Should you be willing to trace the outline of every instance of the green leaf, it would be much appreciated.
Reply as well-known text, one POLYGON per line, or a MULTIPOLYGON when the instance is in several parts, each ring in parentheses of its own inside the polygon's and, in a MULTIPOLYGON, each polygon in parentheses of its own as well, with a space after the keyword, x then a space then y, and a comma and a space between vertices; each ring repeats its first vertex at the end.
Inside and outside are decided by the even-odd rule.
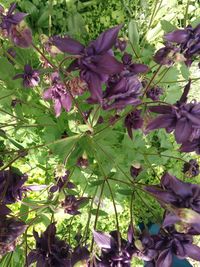
POLYGON ((167 32, 173 31, 177 29, 176 26, 175 26, 168 21, 166 20, 161 20, 161 26, 164 31, 164 32, 169 33, 167 32))
POLYGON ((119 189, 116 191, 120 194, 125 195, 132 195, 133 191, 132 189, 119 189))
POLYGON ((29 207, 27 205, 21 204, 19 216, 23 221, 26 221, 27 217, 28 219, 28 215, 29 207))
POLYGON ((95 126, 97 124, 100 114, 100 110, 99 106, 96 106, 92 111, 90 114, 89 119, 89 123, 93 126, 95 126))
POLYGON ((188 80, 190 75, 189 68, 183 63, 182 62, 180 69, 182 75, 184 79, 188 80))
POLYGON ((13 65, 5 58, 0 58, 0 79, 5 80, 7 80, 12 79, 15 73, 13 65))
POLYGON ((135 20, 131 20, 129 23, 128 28, 129 39, 133 46, 134 45, 138 45, 139 43, 139 36, 137 26, 137 22, 136 24, 135 20))
POLYGON ((102 184, 103 184, 104 180, 97 180, 93 181, 90 181, 89 184, 90 187, 98 186, 102 184))
MULTIPOLYGON (((99 210, 98 212, 98 216, 108 216, 108 213, 102 210, 99 210)), ((96 216, 97 212, 97 209, 92 209, 91 212, 91 214, 96 216)))
POLYGON ((76 135, 69 137, 65 138, 55 141, 55 144, 49 145, 49 146, 53 153, 58 155, 63 159, 68 156, 69 153, 75 143, 77 142, 80 137, 80 135, 76 135))

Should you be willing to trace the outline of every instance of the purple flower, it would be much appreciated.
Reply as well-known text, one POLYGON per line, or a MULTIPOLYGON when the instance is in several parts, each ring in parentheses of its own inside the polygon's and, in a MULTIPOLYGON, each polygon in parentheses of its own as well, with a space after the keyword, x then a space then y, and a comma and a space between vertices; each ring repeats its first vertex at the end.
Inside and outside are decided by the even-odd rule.
POLYGON ((133 164, 130 168, 130 173, 133 178, 135 178, 139 175, 142 170, 142 168, 140 164, 133 164))
POLYGON ((78 158, 76 165, 81 168, 87 168, 89 166, 89 162, 87 158, 88 157, 83 156, 85 157, 82 156, 78 158))
POLYGON ((9 8, 6 14, 0 13, 0 17, 1 21, 0 26, 1 28, 7 30, 8 33, 10 33, 10 31, 13 25, 18 25, 24 18, 24 17, 28 15, 29 14, 19 12, 15 14, 13 14, 13 13, 16 8, 16 3, 12 3, 9 8))
POLYGON ((188 162, 184 163, 183 169, 183 173, 188 177, 194 177, 198 175, 199 175, 199 165, 195 159, 192 159, 188 162))
POLYGON ((17 238, 21 235, 23 234, 27 227, 27 225, 23 224, 25 223, 14 217, 10 217, 10 219, 7 215, 11 212, 10 211, 6 206, 2 206, 1 204, 0 209, 0 255, 2 256, 7 253, 15 250, 15 249, 17 242, 17 238))
POLYGON ((114 58, 111 48, 113 47, 117 39, 118 33, 122 26, 114 27, 104 32, 94 41, 90 42, 90 44, 86 47, 77 41, 69 37, 64 37, 64 38, 56 36, 52 38, 52 42, 57 48, 63 52, 78 56, 78 58, 73 61, 69 67, 67 71, 71 71, 79 69, 81 78, 88 83, 89 90, 91 94, 91 101, 96 102, 102 102, 102 84, 108 80, 109 75, 113 75, 120 72, 123 68, 123 65, 114 58))
POLYGON ((61 203, 63 204, 61 204, 64 209, 65 212, 71 215, 76 215, 80 214, 80 211, 77 210, 81 207, 79 206, 84 203, 88 198, 84 197, 77 198, 73 195, 69 195, 67 196, 66 196, 64 201, 61 203))
POLYGON ((10 37, 12 41, 15 45, 23 48, 27 48, 31 46, 32 42, 32 33, 31 29, 24 25, 18 24, 20 25, 13 26, 11 27, 10 32, 10 37))
POLYGON ((105 267, 109 266, 116 267, 118 266, 129 267, 131 266, 130 263, 132 255, 129 253, 128 248, 128 242, 121 237, 120 233, 116 231, 112 231, 110 234, 106 234, 102 232, 98 231, 93 231, 94 240, 98 246, 101 250, 101 255, 96 258, 96 265, 93 266, 101 267, 105 267), (121 246, 119 246, 119 245, 119 240, 120 238, 121 246))
POLYGON ((13 78, 14 80, 17 79, 22 78, 23 80, 23 86, 27 88, 34 87, 38 85, 40 81, 39 75, 39 71, 34 69, 29 65, 25 65, 24 68, 24 73, 15 75, 13 78))
POLYGON ((156 101, 160 99, 160 95, 164 94, 163 93, 163 89, 157 86, 155 86, 149 89, 148 90, 146 94, 146 96, 154 101, 156 101))
POLYGON ((36 248, 29 253, 27 262, 28 266, 35 262, 37 262, 37 267, 51 266, 52 267, 72 267, 70 258, 71 256, 71 249, 69 245, 64 241, 59 239, 56 235, 56 230, 55 223, 51 223, 47 228, 45 232, 40 236, 38 234, 35 230, 33 233, 34 237, 36 241, 36 248))
POLYGON ((157 199, 161 204, 161 205, 165 204, 169 204, 175 207, 180 208, 188 208, 200 213, 200 185, 188 183, 181 181, 174 176, 170 175, 169 173, 165 173, 162 177, 161 180, 160 185, 152 186, 146 186, 143 188, 147 191, 157 199))
POLYGON ((43 93, 43 98, 46 100, 52 99, 54 103, 54 110, 57 118, 58 117, 59 117, 61 113, 63 107, 67 112, 70 111, 72 103, 72 101, 71 97, 67 91, 65 84, 62 82, 61 81, 57 72, 51 75, 51 79, 52 83, 50 87, 43 93))
POLYGON ((141 116, 141 110, 137 110, 137 109, 133 111, 128 114, 125 118, 125 127, 127 128, 128 134, 131 139, 133 138, 132 130, 140 129, 141 128, 143 124, 143 120, 141 116))
POLYGON ((122 52, 126 49, 127 43, 127 42, 128 41, 124 40, 118 38, 116 41, 115 46, 115 48, 120 50, 122 52))
POLYGON ((169 42, 178 44, 180 49, 187 61, 186 60, 186 64, 190 66, 192 62, 192 57, 199 54, 200 52, 200 24, 199 24, 194 28, 193 29, 190 25, 185 28, 180 30, 176 30, 165 35, 165 39, 169 42))
POLYGON ((10 168, 9 170, 1 171, 0 174, 0 198, 2 203, 7 204, 11 204, 17 201, 22 199, 23 195, 23 193, 27 191, 26 187, 24 186, 23 185, 27 179, 28 178, 27 175, 21 174, 18 170, 14 168, 10 168))
POLYGON ((58 190, 60 191, 65 188, 71 189, 75 188, 75 185, 71 182, 69 180, 70 171, 68 170, 66 171, 64 176, 58 177, 55 178, 56 182, 56 185, 55 185, 50 188, 50 192, 54 193, 55 192, 58 190))
POLYGON ((142 73, 144 73, 148 71, 148 67, 146 65, 142 64, 137 64, 132 62, 132 56, 125 52, 122 58, 123 66, 123 70, 118 74, 111 76, 110 77, 107 82, 107 86, 105 91, 104 94, 104 102, 103 107, 105 110, 116 109, 122 109, 126 107, 128 105, 136 105, 140 103, 141 102, 139 98, 138 98, 141 94, 142 85, 139 79, 138 78, 137 74, 142 73))
POLYGON ((182 144, 180 148, 180 151, 183 152, 190 152, 194 151, 198 154, 200 154, 200 137, 195 139, 194 139, 191 141, 187 141, 182 144))
POLYGON ((159 64, 161 65, 165 65, 169 67, 173 65, 176 61, 183 61, 186 59, 179 53, 180 51, 180 49, 168 43, 166 43, 166 45, 158 50, 155 54, 154 57, 154 61, 159 64))

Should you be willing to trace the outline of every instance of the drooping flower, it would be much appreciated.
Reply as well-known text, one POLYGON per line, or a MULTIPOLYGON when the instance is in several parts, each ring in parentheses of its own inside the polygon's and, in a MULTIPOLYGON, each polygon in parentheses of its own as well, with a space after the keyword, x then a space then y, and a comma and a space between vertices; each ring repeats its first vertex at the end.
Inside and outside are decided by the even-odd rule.
POLYGON ((75 188, 75 185, 71 182, 69 180, 70 171, 68 170, 66 170, 64 175, 60 176, 56 176, 55 178, 56 182, 56 185, 55 185, 50 188, 50 192, 54 193, 55 192, 58 190, 60 191, 65 188, 71 189, 75 188))
POLYGON ((60 80, 59 76, 60 75, 56 72, 51 75, 51 85, 43 94, 43 98, 46 100, 53 100, 54 104, 54 110, 57 118, 58 117, 59 117, 61 113, 63 107, 67 112, 70 111, 72 104, 72 100, 70 95, 67 91, 65 84, 60 80))
POLYGON ((116 266, 131 267, 130 263, 132 255, 132 251, 131 250, 131 254, 128 249, 128 242, 124 239, 122 238, 120 233, 117 231, 113 231, 109 234, 106 234, 102 232, 98 231, 93 231, 94 240, 95 242, 101 250, 101 255, 97 257, 96 256, 95 265, 93 266, 102 267, 106 266, 118 267, 116 266), (120 240, 121 245, 119 245, 119 238, 120 240))
POLYGON ((12 26, 10 30, 10 35, 9 35, 12 41, 15 45, 23 48, 27 48, 31 46, 32 42, 32 32, 30 28, 28 28, 26 24, 22 22, 15 26, 12 26))
POLYGON ((161 205, 165 204, 169 204, 175 207, 180 208, 188 208, 200 213, 200 186, 196 184, 192 184, 187 182, 184 182, 169 174, 170 173, 166 173, 162 176, 161 180, 160 185, 152 186, 145 186, 144 189, 150 193, 152 195, 161 203, 161 205))
POLYGON ((185 60, 184 56, 180 54, 180 49, 176 47, 169 43, 166 43, 164 47, 161 48, 157 51, 156 52, 154 56, 154 61, 159 64, 162 65, 168 66, 168 67, 172 66, 175 62, 181 62, 185 61, 185 60))
POLYGON ((64 241, 59 239, 56 235, 56 227, 54 222, 47 227, 46 231, 39 236, 37 232, 35 230, 33 233, 34 237, 36 241, 36 248, 29 253, 27 262, 28 266, 35 262, 37 262, 37 267, 42 267, 46 266, 51 267, 72 267, 71 262, 71 249, 69 245, 64 241))
POLYGON ((0 28, 7 30, 8 34, 10 34, 10 31, 13 25, 18 25, 28 14, 20 12, 13 14, 15 9, 16 9, 16 3, 12 3, 9 8, 6 14, 4 15, 2 11, 0 14, 0 18, 1 22, 0 24, 0 28))
POLYGON ((29 88, 34 87, 38 85, 40 81, 39 75, 39 71, 35 69, 31 69, 33 68, 28 64, 24 66, 24 73, 15 75, 13 78, 15 81, 15 79, 19 79, 19 78, 23 79, 23 86, 27 88, 29 88))
POLYGON ((127 128, 128 134, 131 139, 133 138, 133 134, 132 131, 138 129, 140 129, 141 128, 143 124, 143 120, 141 116, 141 110, 136 109, 136 110, 133 111, 128 114, 125 118, 125 127, 127 128))
POLYGON ((146 93, 146 96, 154 101, 159 100, 161 95, 163 94, 163 89, 157 86, 155 86, 153 87, 148 89, 146 93))
POLYGON ((127 43, 127 41, 123 39, 118 38, 116 41, 115 46, 115 48, 120 50, 122 52, 126 49, 127 43))
POLYGON ((27 226, 25 223, 14 217, 10 217, 8 216, 10 212, 11 212, 9 208, 8 208, 4 205, 0 205, 0 256, 2 256, 5 254, 14 250, 16 246, 18 237, 26 230, 27 226))
POLYGON ((78 210, 80 207, 80 205, 84 203, 88 198, 85 197, 81 197, 77 198, 73 195, 69 195, 67 196, 66 196, 64 201, 61 203, 63 204, 61 204, 64 209, 65 212, 71 215, 76 215, 80 214, 80 211, 78 210))
POLYGON ((135 178, 139 175, 142 170, 142 168, 140 164, 135 164, 137 163, 133 164, 132 164, 130 168, 130 173, 133 178, 135 178))
POLYGON ((194 28, 190 25, 183 29, 179 29, 169 33, 165 34, 165 38, 168 42, 175 43, 179 46, 181 52, 187 60, 186 63, 189 67, 191 65, 194 56, 199 55, 200 51, 200 24, 199 24, 194 28))
POLYGON ((108 80, 109 75, 113 75, 120 72, 123 68, 123 65, 114 58, 111 48, 115 45, 117 39, 118 33, 122 26, 114 27, 104 32, 94 41, 90 42, 88 46, 86 47, 77 41, 69 37, 64 37, 64 38, 56 36, 51 39, 52 43, 60 50, 63 52, 78 56, 78 58, 73 61, 69 67, 67 71, 71 71, 79 69, 80 71, 80 77, 88 83, 88 87, 91 94, 90 100, 97 103, 97 102, 101 103, 103 94, 102 89, 102 84, 108 80))
POLYGON ((183 173, 188 177, 194 177, 198 175, 199 175, 199 165, 195 159, 192 159, 188 162, 184 163, 183 169, 183 173))
POLYGON ((139 98, 141 94, 142 84, 137 75, 140 73, 144 73, 148 71, 148 67, 143 64, 137 64, 132 62, 132 56, 125 52, 122 58, 123 66, 123 70, 119 74, 111 75, 107 82, 107 86, 103 96, 104 100, 103 107, 105 110, 116 109, 122 109, 129 105, 136 105, 141 102, 139 98))
POLYGON ((19 170, 18 170, 14 168, 10 168, 9 170, 5 170, 0 172, 0 199, 2 203, 6 204, 10 204, 22 199, 23 195, 23 193, 27 191, 27 188, 24 186, 23 185, 27 179, 28 178, 27 175, 23 174, 20 173, 19 170))

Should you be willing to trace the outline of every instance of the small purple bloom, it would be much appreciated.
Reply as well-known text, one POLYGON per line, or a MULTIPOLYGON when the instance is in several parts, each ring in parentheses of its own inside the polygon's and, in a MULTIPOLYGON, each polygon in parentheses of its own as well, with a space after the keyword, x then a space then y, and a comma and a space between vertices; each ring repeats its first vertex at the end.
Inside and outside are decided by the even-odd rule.
POLYGON ((65 212, 71 215, 76 215, 80 214, 80 211, 77 210, 81 207, 79 206, 84 203, 88 198, 84 197, 77 198, 73 195, 69 195, 67 196, 66 196, 64 201, 61 203, 63 204, 61 204, 64 209, 65 212))
POLYGON ((157 86, 155 86, 149 89, 148 90, 146 94, 146 96, 154 101, 156 101, 160 99, 160 97, 163 93, 163 89, 157 86))
POLYGON ((63 52, 78 56, 80 57, 76 59, 71 63, 67 71, 71 71, 79 69, 80 71, 80 77, 87 82, 91 96, 91 100, 96 103, 98 102, 101 103, 102 101, 102 84, 108 80, 109 75, 113 75, 120 72, 123 68, 123 65, 114 58, 111 48, 115 45, 117 39, 118 33, 122 26, 114 27, 104 32, 94 41, 90 42, 90 44, 86 47, 77 41, 69 37, 62 38, 57 36, 52 37, 52 43, 59 49, 63 52))
POLYGON ((35 230, 33 233, 34 237, 36 241, 36 248, 29 253, 27 262, 28 266, 35 262, 37 262, 37 267, 51 266, 52 267, 72 267, 71 262, 71 249, 69 245, 64 241, 59 239, 56 235, 56 230, 55 223, 51 223, 47 228, 46 231, 39 236, 37 232, 35 230))
POLYGON ((142 170, 142 168, 140 164, 133 164, 130 168, 130 173, 133 178, 135 178, 139 175, 142 170))
POLYGON ((39 71, 34 69, 29 65, 25 65, 24 68, 24 73, 15 75, 13 78, 14 80, 17 79, 22 78, 23 80, 23 86, 27 88, 34 87, 38 85, 40 81, 39 75, 39 71))
POLYGON ((182 59, 179 54, 179 52, 180 50, 174 46, 168 43, 163 47, 161 48, 155 53, 154 57, 154 61, 159 64, 161 65, 165 65, 169 67, 173 65, 175 61, 184 61, 184 60, 183 56, 182 59))
POLYGON ((127 42, 128 41, 124 40, 118 38, 116 41, 115 46, 115 48, 120 50, 122 52, 126 49, 127 43, 127 42))
POLYGON ((32 33, 31 29, 26 26, 20 24, 16 26, 12 26, 10 30, 10 37, 12 41, 15 45, 23 48, 27 48, 31 46, 32 42, 32 33))
POLYGON ((61 115, 62 107, 68 112, 70 111, 72 105, 72 101, 71 97, 67 91, 65 84, 61 81, 58 73, 56 72, 51 75, 51 86, 43 93, 43 97, 45 100, 49 100, 52 99, 54 103, 54 110, 57 118, 58 117, 61 115))
POLYGON ((194 177, 198 175, 199 175, 199 163, 198 165, 197 160, 193 159, 192 159, 188 162, 184 163, 183 169, 183 173, 188 177, 194 177))
POLYGON ((78 158, 76 165, 81 168, 87 168, 89 166, 89 162, 87 158, 82 156, 78 158))
POLYGON ((17 201, 22 199, 23 195, 23 193, 27 191, 26 187, 22 185, 26 182, 27 178, 27 175, 21 174, 18 170, 14 168, 10 168, 9 170, 1 171, 0 174, 0 199, 2 203, 7 204, 11 204, 16 202, 17 201))
POLYGON ((65 188, 71 189, 75 188, 75 185, 71 182, 69 180, 70 171, 68 170, 66 171, 64 176, 58 177, 55 178, 56 182, 56 185, 55 185, 50 188, 50 192, 54 193, 55 192, 58 190, 60 191, 65 188))
POLYGON ((128 134, 131 139, 133 138, 132 130, 140 129, 141 128, 143 124, 143 120, 141 116, 141 110, 137 110, 137 109, 133 111, 128 114, 125 118, 125 127, 127 128, 128 134))
POLYGON ((193 29, 190 25, 185 28, 180 30, 176 30, 165 35, 165 38, 168 42, 175 43, 178 45, 181 52, 184 56, 186 59, 186 63, 189 67, 191 65, 193 58, 191 57, 198 55, 200 52, 200 24, 199 24, 194 28, 193 29))
POLYGON ((6 14, 0 13, 0 17, 1 21, 0 26, 2 29, 6 29, 9 34, 13 25, 17 25, 29 14, 19 12, 15 14, 13 14, 13 13, 16 8, 16 3, 12 3, 9 8, 6 14))

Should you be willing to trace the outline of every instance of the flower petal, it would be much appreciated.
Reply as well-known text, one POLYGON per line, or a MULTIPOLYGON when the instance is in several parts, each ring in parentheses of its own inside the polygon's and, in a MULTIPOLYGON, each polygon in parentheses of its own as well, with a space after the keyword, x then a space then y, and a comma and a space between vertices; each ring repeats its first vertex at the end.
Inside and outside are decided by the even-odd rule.
POLYGON ((62 105, 61 104, 60 99, 55 99, 54 102, 54 110, 57 118, 58 117, 59 117, 61 113, 62 109, 62 105))
POLYGON ((188 37, 189 37, 189 35, 187 31, 185 30, 175 30, 175 31, 165 34, 164 38, 168 41, 170 42, 174 42, 180 44, 186 42, 188 37))
POLYGON ((185 244, 184 246, 186 253, 187 251, 187 256, 195 260, 200 261, 200 248, 198 246, 191 244, 185 244))
POLYGON ((55 36, 51 38, 52 44, 56 46, 60 51, 74 55, 80 55, 82 51, 83 53, 84 47, 82 44, 75 40, 69 37, 63 37, 55 36))
POLYGON ((164 250, 160 253, 160 254, 156 262, 156 267, 170 267, 172 264, 172 254, 170 250, 168 249, 164 250))
POLYGON ((70 96, 66 94, 61 96, 61 101, 62 105, 67 112, 69 112, 71 108, 72 105, 72 101, 70 96))
POLYGON ((177 201, 177 197, 172 193, 171 192, 167 192, 156 186, 145 186, 144 189, 156 198, 156 199, 166 203, 170 203, 169 204, 177 201))
POLYGON ((165 115, 161 115, 156 118, 149 123, 146 128, 145 132, 148 133, 150 131, 157 129, 163 128, 167 128, 173 126, 174 122, 175 119, 173 115, 163 114, 165 115))
POLYGON ((52 99, 52 89, 50 86, 50 88, 43 92, 43 98, 46 100, 52 99))
POLYGON ((114 46, 116 42, 118 35, 119 32, 123 25, 119 25, 119 26, 114 27, 107 30, 100 34, 100 35, 95 41, 91 42, 90 46, 93 46, 96 52, 96 53, 101 54, 106 52, 114 46))
POLYGON ((113 242, 115 243, 114 239, 111 235, 103 233, 103 232, 93 230, 94 241, 95 241, 97 245, 101 248, 107 249, 111 249, 112 247, 113 242))
POLYGON ((177 143, 183 143, 189 140, 189 138, 192 132, 192 126, 190 122, 185 118, 180 118, 182 119, 179 119, 176 125, 175 132, 175 138, 177 143))

